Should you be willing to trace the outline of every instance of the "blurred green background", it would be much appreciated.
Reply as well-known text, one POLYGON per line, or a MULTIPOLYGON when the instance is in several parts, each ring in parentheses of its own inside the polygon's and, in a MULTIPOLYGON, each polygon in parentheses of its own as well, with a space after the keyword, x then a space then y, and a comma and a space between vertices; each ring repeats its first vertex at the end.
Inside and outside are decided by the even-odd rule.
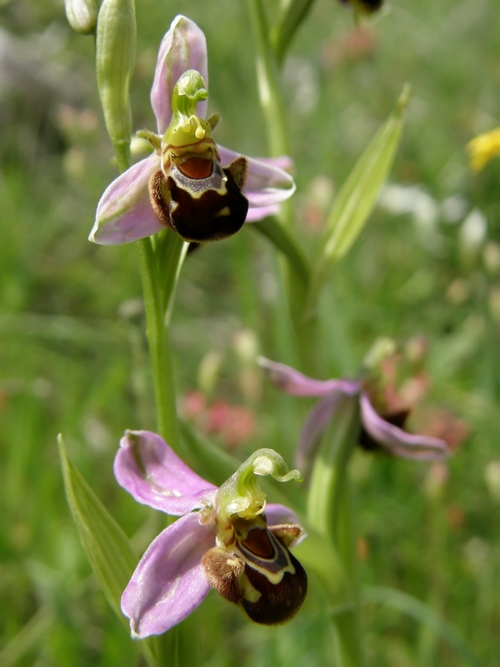
MULTIPOLYGON (((408 82, 413 90, 403 137, 389 183, 365 231, 330 279, 321 301, 322 378, 353 374, 376 336, 391 336, 400 341, 422 334, 430 344, 426 369, 432 380, 429 401, 464 419, 470 432, 444 471, 428 465, 358 454, 352 466, 357 488, 362 585, 391 587, 416 596, 452 624, 479 658, 475 664, 435 633, 371 594, 362 598, 368 662, 371 667, 500 666, 500 464, 498 399, 500 392, 499 330, 500 326, 500 160, 493 160, 479 176, 470 173, 465 145, 474 135, 500 124, 500 4, 492 0, 394 0, 388 10, 357 30, 351 13, 332 0, 318 0, 293 43, 283 78, 298 191, 294 199, 300 237, 306 251, 312 248, 334 194, 408 82)), ((135 504, 115 483, 111 465, 124 428, 155 428, 135 246, 98 247, 86 242, 99 196, 116 174, 95 86, 93 38, 71 33, 60 1, 1 0, 0 5, 0 217, 1 221, 0 424, 2 517, 0 533, 0 666, 136 665, 139 654, 98 590, 66 505, 56 447, 56 433, 63 433, 73 460, 141 553, 163 524, 161 515, 135 504)), ((275 252, 248 225, 239 235, 190 255, 181 275, 173 328, 177 381, 183 412, 216 442, 240 458, 257 447, 274 447, 292 464, 295 445, 310 404, 264 384, 252 361, 257 351, 279 361, 294 363, 275 252)), ((257 95, 248 5, 232 0, 138 1, 138 59, 131 90, 135 129, 155 126, 148 98, 160 40, 178 11, 190 16, 205 31, 209 47, 210 111, 222 114, 217 140, 248 155, 266 155, 265 129, 257 95)), ((315 582, 303 610, 290 624, 273 630, 249 625, 238 611, 212 594, 198 611, 203 623, 207 666, 332 665, 332 641, 315 582)))

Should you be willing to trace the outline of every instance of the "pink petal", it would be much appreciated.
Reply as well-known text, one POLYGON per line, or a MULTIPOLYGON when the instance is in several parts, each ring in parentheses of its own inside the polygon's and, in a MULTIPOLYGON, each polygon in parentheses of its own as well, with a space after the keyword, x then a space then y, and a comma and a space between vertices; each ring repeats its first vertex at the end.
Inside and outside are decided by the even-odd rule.
POLYGON ((287 507, 279 504, 267 504, 266 506, 265 513, 269 527, 285 524, 294 524, 301 528, 301 533, 294 538, 288 545, 288 547, 295 547, 303 541, 307 535, 304 529, 301 527, 299 518, 294 511, 287 507))
POLYGON ((115 459, 114 470, 118 483, 130 493, 136 501, 172 515, 183 515, 212 501, 216 487, 203 479, 186 466, 160 436, 148 431, 127 431, 120 443, 120 448, 115 459))
POLYGON ((271 380, 280 388, 288 393, 298 396, 323 396, 334 393, 339 392, 352 396, 357 394, 360 390, 361 386, 359 382, 354 381, 333 379, 324 381, 316 380, 303 374, 289 366, 261 357, 259 359, 259 365, 267 371, 271 380))
POLYGON ((278 204, 274 205, 266 206, 265 207, 249 208, 245 222, 249 223, 256 222, 260 221, 267 217, 272 216, 277 216, 280 212, 280 208, 278 204))
POLYGON ((132 637, 142 638, 163 633, 184 619, 204 600, 210 589, 205 577, 201 563, 204 553, 215 545, 215 532, 213 527, 200 525, 197 514, 193 513, 181 518, 162 532, 151 544, 141 559, 129 583, 122 596, 121 604, 123 613, 130 619, 132 637))
MULTIPOLYGON (((278 166, 278 164, 288 164, 289 158, 283 157, 274 159, 264 158, 266 159, 247 158, 249 168, 244 189, 250 205, 250 209, 261 209, 278 204, 291 197, 295 190, 295 182, 291 175, 278 166)), ((222 166, 227 166, 235 159, 242 155, 229 149, 218 146, 222 166)), ((266 215, 260 217, 255 219, 262 219, 266 215)))
POLYGON ((443 440, 432 437, 408 433, 396 426, 385 421, 375 410, 366 394, 362 393, 360 397, 361 417, 364 428, 373 439, 392 454, 406 458, 423 460, 428 459, 445 459, 448 454, 447 443, 443 440))
MULTIPOLYGON (((151 104, 156 117, 159 134, 163 135, 170 123, 172 114, 171 102, 174 87, 181 75, 189 69, 198 70, 208 87, 208 71, 206 42, 204 34, 194 22, 179 14, 173 21, 169 30, 165 35, 160 46, 151 94, 151 104)), ((198 103, 197 111, 199 116, 206 117, 207 101, 198 103)))
POLYGON ((291 157, 284 155, 286 156, 272 157, 264 157, 254 158, 258 161, 276 167, 280 169, 288 172, 292 170, 294 166, 294 163, 291 157))
POLYGON ((325 396, 315 404, 310 412, 302 430, 296 454, 296 466, 303 472, 307 465, 308 461, 314 455, 315 447, 319 442, 319 439, 336 410, 340 399, 344 393, 337 391, 329 394, 325 396))
POLYGON ((295 512, 289 508, 281 504, 266 503, 265 513, 269 527, 270 526, 290 523, 293 524, 300 524, 300 520, 295 512))
POLYGON ((151 206, 148 190, 148 182, 150 177, 159 167, 159 159, 156 153, 134 165, 112 182, 105 191, 98 205, 95 223, 88 240, 105 245, 114 245, 126 243, 148 236, 164 229, 154 212, 151 206))

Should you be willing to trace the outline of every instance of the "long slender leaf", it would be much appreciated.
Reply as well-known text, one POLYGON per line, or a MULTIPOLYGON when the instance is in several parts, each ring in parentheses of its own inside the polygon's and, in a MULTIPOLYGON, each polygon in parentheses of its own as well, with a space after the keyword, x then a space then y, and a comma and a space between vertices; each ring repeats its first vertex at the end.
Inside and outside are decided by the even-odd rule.
POLYGON ((375 205, 379 191, 392 165, 401 134, 403 114, 408 101, 410 89, 407 84, 403 90, 394 111, 377 133, 358 161, 337 195, 328 218, 323 235, 320 239, 313 268, 308 304, 309 312, 313 310, 320 290, 334 266, 349 250, 362 230, 375 205))
MULTIPOLYGON (((68 503, 86 553, 99 584, 114 611, 128 629, 128 622, 121 612, 120 602, 121 596, 137 564, 137 558, 126 535, 89 486, 79 471, 68 458, 63 438, 59 434, 58 443, 65 487, 68 503)), ((152 640, 143 640, 140 647, 149 665, 157 666, 150 644, 152 640)))

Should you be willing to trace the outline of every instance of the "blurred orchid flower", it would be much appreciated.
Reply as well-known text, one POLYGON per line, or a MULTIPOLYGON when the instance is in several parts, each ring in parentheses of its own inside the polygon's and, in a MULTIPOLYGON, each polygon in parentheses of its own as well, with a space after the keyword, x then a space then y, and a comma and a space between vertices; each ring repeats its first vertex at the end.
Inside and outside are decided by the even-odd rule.
POLYGON ((408 409, 398 408, 392 412, 379 414, 374 406, 367 387, 361 381, 353 380, 333 379, 322 381, 311 378, 288 366, 261 357, 258 362, 268 373, 271 380, 284 391, 296 396, 322 397, 312 409, 302 431, 296 459, 298 465, 303 466, 310 457, 316 443, 338 408, 342 396, 350 396, 359 402, 360 417, 362 426, 359 443, 366 449, 381 449, 392 455, 415 460, 433 460, 446 458, 448 454, 447 442, 439 438, 414 434, 402 429, 409 413, 408 409))
POLYGON ((184 240, 202 242, 224 238, 238 231, 245 222, 257 221, 279 212, 279 203, 289 198, 295 190, 293 178, 283 170, 291 166, 291 158, 261 159, 248 158, 216 144, 211 135, 219 117, 213 116, 206 120, 208 68, 205 36, 195 23, 183 16, 177 16, 161 42, 151 94, 151 103, 157 122, 158 134, 144 130, 137 134, 150 142, 154 150, 150 156, 134 165, 116 179, 105 191, 98 205, 95 224, 89 237, 91 241, 106 245, 122 244, 154 234, 167 227, 173 228, 184 240))
POLYGON ((160 436, 147 431, 127 431, 121 441, 114 468, 118 483, 130 493, 136 501, 180 518, 158 535, 142 557, 122 597, 122 611, 130 620, 132 637, 139 638, 163 633, 187 617, 204 599, 212 586, 229 601, 239 605, 253 621, 269 625, 285 622, 298 611, 306 595, 307 579, 305 571, 288 549, 305 537, 294 512, 282 505, 266 504, 265 495, 258 486, 256 475, 271 475, 279 481, 301 480, 298 470, 289 471, 281 456, 269 449, 259 449, 219 488, 201 478, 186 466, 160 436))

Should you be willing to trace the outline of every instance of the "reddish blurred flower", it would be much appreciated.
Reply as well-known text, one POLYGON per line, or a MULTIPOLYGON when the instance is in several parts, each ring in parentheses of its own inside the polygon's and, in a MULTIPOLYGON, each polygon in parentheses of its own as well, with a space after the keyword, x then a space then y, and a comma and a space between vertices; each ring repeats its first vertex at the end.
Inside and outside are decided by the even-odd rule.
POLYGON ((243 405, 234 405, 220 398, 209 405, 204 394, 198 391, 187 392, 183 400, 181 409, 185 418, 194 423, 197 428, 204 434, 216 435, 228 449, 233 449, 249 441, 256 434, 256 423, 253 411, 243 405))

